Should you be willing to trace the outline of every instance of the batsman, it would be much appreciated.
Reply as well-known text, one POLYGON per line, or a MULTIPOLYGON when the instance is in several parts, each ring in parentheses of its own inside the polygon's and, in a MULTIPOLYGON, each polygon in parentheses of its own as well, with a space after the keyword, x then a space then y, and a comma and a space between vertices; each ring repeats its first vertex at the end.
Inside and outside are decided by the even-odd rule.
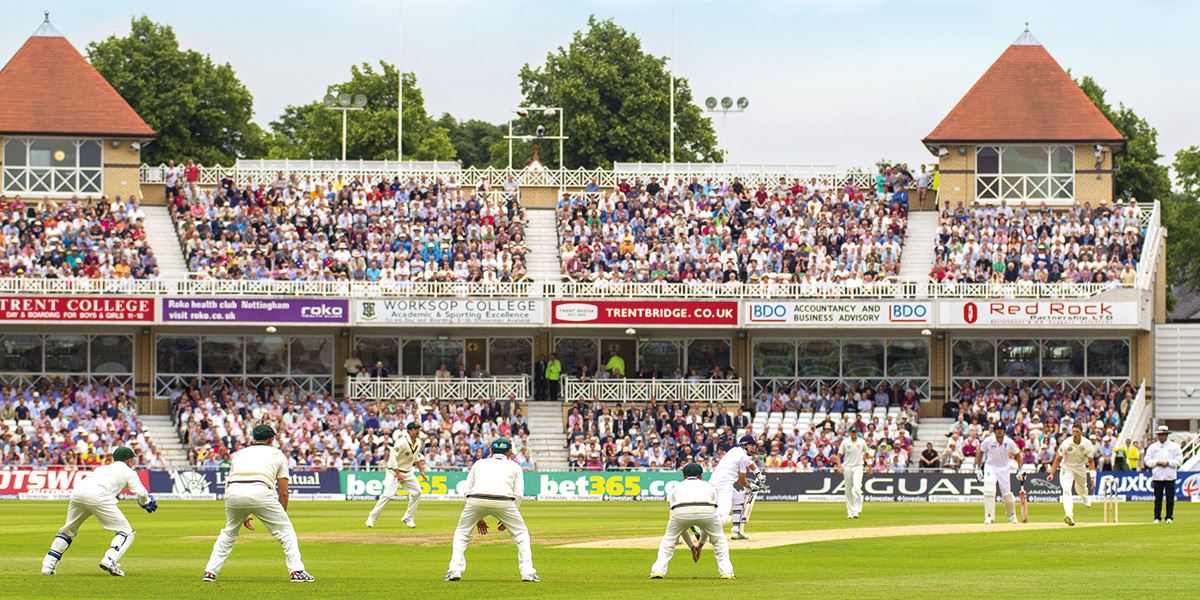
POLYGON ((1089 473, 1095 475, 1095 449, 1092 443, 1082 435, 1082 426, 1077 422, 1071 428, 1072 434, 1070 438, 1060 444, 1058 452, 1048 474, 1048 480, 1053 481, 1055 473, 1062 467, 1061 479, 1062 501, 1065 514, 1064 520, 1067 525, 1075 526, 1073 515, 1074 493, 1078 493, 1083 499, 1085 508, 1091 508, 1089 473))

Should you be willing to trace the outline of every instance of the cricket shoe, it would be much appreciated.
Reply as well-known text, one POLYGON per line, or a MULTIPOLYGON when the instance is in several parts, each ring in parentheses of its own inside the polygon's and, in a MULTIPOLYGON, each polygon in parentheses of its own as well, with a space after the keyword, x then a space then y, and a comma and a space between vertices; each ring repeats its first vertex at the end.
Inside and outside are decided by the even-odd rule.
POLYGON ((1153 524, 1158 524, 1160 523, 1160 519, 1157 518, 1153 520, 1153 524))
POLYGON ((722 575, 721 574, 720 579, 725 580, 732 580, 736 579, 735 575, 731 574, 727 574, 729 575, 722 575))
POLYGON ((402 521, 407 527, 412 528, 416 528, 415 520, 411 518, 402 521))
POLYGON ((651 573, 650 575, 650 579, 664 579, 665 575, 661 573, 651 573))
POLYGON ((1167 518, 1165 521, 1166 524, 1173 524, 1173 518, 1167 518))
POLYGON ((1069 526, 1074 526, 1077 524, 1071 516, 1067 516, 1064 518, 1064 522, 1069 526))
POLYGON ((99 568, 107 572, 112 576, 123 577, 125 574, 121 569, 119 564, 104 558, 99 564, 99 568))
POLYGON ((459 572, 449 571, 445 576, 444 581, 450 582, 453 581, 461 581, 461 573, 459 572))
POLYGON ((522 576, 521 582, 532 582, 536 583, 541 581, 539 576, 535 573, 530 575, 522 576))
POLYGON ((365 522, 365 526, 368 528, 373 528, 375 523, 369 520, 365 522))
POLYGON ((49 567, 43 566, 41 572, 42 576, 51 576, 56 575, 56 571, 54 567, 49 567))
POLYGON ((315 582, 315 578, 309 574, 305 571, 301 570, 302 571, 293 571, 290 576, 290 581, 293 582, 304 583, 308 583, 315 582))
POLYGON ((993 518, 989 517, 986 517, 984 521, 985 526, 986 525, 989 525, 993 523, 993 518))
POLYGON ((1091 508, 1093 503, 1090 497, 1089 497, 1084 500, 1083 504, 1084 508, 1090 509, 1091 508))
POLYGON ((205 582, 215 582, 217 578, 217 574, 207 571, 203 574, 202 581, 205 582))
POLYGON ((745 540, 750 539, 748 535, 740 531, 736 531, 731 535, 731 539, 738 540, 745 540))
POLYGON ((1009 522, 1012 524, 1017 524, 1018 520, 1016 516, 1009 516, 1009 522))

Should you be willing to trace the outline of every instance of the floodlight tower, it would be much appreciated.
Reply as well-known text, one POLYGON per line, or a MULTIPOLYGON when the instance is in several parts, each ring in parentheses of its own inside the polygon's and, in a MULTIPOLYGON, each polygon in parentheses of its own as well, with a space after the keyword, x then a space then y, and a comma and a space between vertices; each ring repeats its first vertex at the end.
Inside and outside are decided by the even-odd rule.
MULTIPOLYGON (((723 115, 722 122, 722 137, 727 131, 727 118, 730 112, 740 113, 745 111, 749 105, 749 100, 745 97, 739 97, 735 102, 730 96, 725 96, 718 102, 717 98, 709 96, 705 101, 706 112, 713 113, 720 113, 723 115)), ((723 162, 728 162, 728 149, 727 144, 723 144, 723 148, 722 152, 723 162)))
POLYGON ((362 94, 358 94, 352 97, 347 93, 340 93, 336 97, 331 92, 323 98, 324 107, 342 112, 341 161, 346 161, 347 136, 347 112, 352 111, 363 110, 367 104, 368 100, 366 96, 362 94))

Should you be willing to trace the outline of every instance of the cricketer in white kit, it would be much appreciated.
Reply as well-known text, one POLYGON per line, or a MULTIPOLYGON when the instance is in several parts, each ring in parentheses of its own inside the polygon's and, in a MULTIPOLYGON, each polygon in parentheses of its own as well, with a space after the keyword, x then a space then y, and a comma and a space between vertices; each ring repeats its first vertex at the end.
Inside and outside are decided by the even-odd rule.
POLYGON ((369 514, 365 524, 369 528, 373 527, 376 521, 386 506, 391 501, 402 484, 408 493, 408 505, 401 521, 408 527, 415 528, 415 513, 420 501, 422 491, 418 478, 412 471, 415 466, 421 477, 425 477, 425 460, 424 456, 425 442, 420 436, 420 423, 410 422, 406 427, 406 431, 396 442, 390 450, 383 493, 369 514))
POLYGON ((254 443, 234 453, 230 460, 230 466, 226 481, 225 496, 226 525, 217 538, 203 576, 203 581, 214 582, 230 554, 243 526, 253 530, 252 520, 256 515, 282 546, 291 582, 308 583, 316 580, 304 569, 295 531, 286 511, 289 497, 288 482, 290 478, 287 460, 282 451, 270 444, 276 435, 274 429, 267 425, 259 425, 252 430, 254 443))
POLYGON ((453 538, 453 551, 445 581, 459 581, 466 568, 465 552, 474 531, 484 536, 489 532, 485 517, 495 517, 499 522, 498 531, 506 530, 517 547, 517 554, 522 581, 531 582, 540 581, 533 564, 530 537, 525 523, 519 509, 524 493, 524 475, 520 466, 513 459, 512 445, 507 439, 501 438, 494 441, 491 446, 491 456, 477 461, 472 465, 464 485, 465 504, 453 538))
POLYGON ((1048 481, 1053 481, 1055 473, 1062 467, 1061 476, 1062 502, 1065 513, 1064 521, 1070 526, 1074 526, 1073 509, 1074 492, 1082 496, 1085 508, 1090 508, 1092 503, 1089 479, 1089 473, 1095 475, 1095 449, 1093 444, 1082 435, 1082 427, 1077 421, 1072 427, 1072 436, 1060 444, 1057 455, 1048 473, 1048 481))
POLYGON ((127 489, 137 497, 137 503, 149 513, 153 513, 157 508, 157 503, 148 493, 135 472, 129 465, 135 458, 134 452, 129 448, 123 446, 115 449, 112 455, 113 462, 95 469, 91 474, 76 484, 69 501, 66 522, 56 535, 42 564, 42 575, 55 575, 57 564, 74 539, 80 526, 90 517, 95 517, 104 529, 115 532, 112 541, 99 565, 101 569, 115 576, 124 576, 119 561, 129 548, 135 537, 135 532, 118 506, 118 495, 127 489))
POLYGON ((865 459, 870 450, 865 440, 859 436, 858 428, 850 427, 848 431, 849 437, 843 440, 838 450, 837 457, 837 471, 843 474, 843 482, 848 519, 858 518, 861 513, 864 499, 863 482, 865 459))
POLYGON ((734 579, 734 572, 729 556, 728 542, 724 535, 722 518, 718 515, 717 494, 713 485, 700 479, 704 471, 697 463, 688 463, 682 470, 685 479, 667 492, 667 501, 670 512, 668 524, 661 541, 656 561, 651 569, 650 579, 661 579, 666 575, 669 563, 673 556, 677 538, 693 526, 700 531, 702 537, 712 541, 719 573, 722 579, 734 579))
MULTIPOLYGON (((722 526, 732 522, 733 539, 749 539, 743 530, 745 505, 745 497, 744 490, 752 486, 746 474, 759 470, 750 454, 756 450, 757 442, 753 436, 745 435, 739 439, 738 445, 729 449, 714 468, 710 481, 717 494, 717 514, 722 520, 722 526)), ((685 540, 690 542, 690 536, 685 532, 685 540)))
POLYGON ((983 499, 986 525, 992 523, 994 518, 997 487, 1000 492, 1010 523, 1017 523, 1015 500, 1011 490, 1011 481, 1012 469, 1020 449, 1014 441, 1006 437, 1004 425, 998 422, 993 426, 994 436, 984 439, 976 456, 976 469, 978 470, 982 463, 983 499))

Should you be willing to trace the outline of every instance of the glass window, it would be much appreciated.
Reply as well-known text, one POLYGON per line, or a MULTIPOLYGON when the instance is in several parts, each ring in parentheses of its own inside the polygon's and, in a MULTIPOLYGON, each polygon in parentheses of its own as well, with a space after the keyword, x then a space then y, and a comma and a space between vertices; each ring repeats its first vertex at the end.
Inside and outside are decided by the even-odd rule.
POLYGON ((837 377, 840 372, 840 350, 837 342, 830 340, 813 340, 811 341, 800 341, 797 346, 798 366, 798 375, 802 377, 837 377))
POLYGON ((581 365, 587 365, 592 373, 595 373, 598 366, 599 345, 597 340, 588 338, 559 338, 555 343, 555 355, 562 365, 563 373, 573 375, 577 374, 581 365))
POLYGON ((291 361, 290 373, 295 374, 320 375, 331 375, 333 371, 333 341, 331 337, 323 336, 303 336, 294 338, 291 343, 291 361))
POLYGON ((1008 146, 1004 150, 1001 166, 1002 172, 1006 174, 1047 174, 1049 169, 1047 149, 1041 146, 1008 146))
POLYGON ((54 336, 47 336, 45 346, 46 361, 46 372, 85 373, 88 366, 88 342, 86 336, 78 335, 56 335, 54 336))
POLYGON ((76 154, 76 147, 74 142, 70 140, 50 139, 34 139, 29 148, 30 166, 41 167, 66 167, 73 168, 77 167, 76 154))
POLYGON ((102 167, 102 144, 97 140, 84 140, 79 147, 79 167, 102 167))
MULTIPOLYGON (((395 338, 385 337, 360 337, 355 340, 355 350, 354 354, 368 370, 378 362, 382 362, 390 373, 401 373, 400 365, 399 344, 395 338)), ((416 358, 419 362, 419 353, 416 358)))
POLYGON ((15 139, 4 139, 3 165, 7 167, 18 167, 26 165, 26 146, 23 140, 15 139))
POLYGON ((282 375, 288 372, 287 342, 282 336, 250 336, 245 339, 246 357, 246 373, 258 375, 282 375))
POLYGON ((234 336, 206 336, 202 338, 201 355, 202 361, 201 366, 203 374, 234 375, 239 375, 244 373, 243 367, 244 363, 242 339, 234 336))
POLYGON ((1128 377, 1130 372, 1129 359, 1129 343, 1124 340, 1093 340, 1088 344, 1087 355, 1087 369, 1089 377, 1128 377))
POLYGON ((755 341, 753 348, 753 377, 795 377, 795 345, 787 341, 755 341))
POLYGON ((199 341, 193 337, 159 337, 156 344, 157 352, 156 369, 157 373, 178 374, 194 374, 199 372, 199 341))
POLYGON ((133 342, 132 337, 123 335, 98 335, 92 338, 90 355, 91 365, 91 371, 97 373, 118 373, 127 374, 133 372, 133 342))
POLYGON ((38 335, 5 335, 0 340, 0 372, 11 373, 34 373, 43 371, 42 340, 38 335))
POLYGON ((422 344, 422 375, 433 376, 443 364, 451 373, 456 372, 459 365, 463 362, 464 354, 462 340, 425 340, 422 344))
POLYGON ((1057 377, 1072 378, 1084 376, 1084 354, 1082 342, 1069 340, 1046 340, 1043 345, 1042 374, 1047 377, 1057 377))
POLYGON ((715 366, 723 372, 728 370, 730 365, 730 345, 726 340, 714 339, 701 339, 688 341, 687 361, 688 373, 693 369, 702 377, 706 377, 712 373, 715 366))
POLYGON ((982 147, 977 150, 976 173, 995 174, 999 173, 999 153, 996 147, 982 147))
POLYGON ((887 353, 887 376, 892 377, 929 377, 929 356, 927 340, 921 339, 912 340, 892 340, 888 342, 887 353))
POLYGON ((1039 373, 1039 344, 1034 340, 1001 340, 997 346, 998 362, 997 374, 1001 377, 1037 377, 1039 373))
POLYGON ((403 344, 402 365, 402 374, 405 376, 419 376, 423 374, 422 367, 422 340, 408 340, 403 344))
POLYGON ((656 340, 639 343, 638 352, 638 367, 652 374, 656 372, 662 377, 670 377, 676 369, 683 370, 682 349, 679 341, 656 340))
POLYGON ((528 338, 495 338, 488 341, 488 370, 493 375, 528 375, 532 373, 532 341, 528 338))
POLYGON ((1051 172, 1057 174, 1072 174, 1074 171, 1074 163, 1073 148, 1070 146, 1057 146, 1052 148, 1051 153, 1051 172))
POLYGON ((883 343, 877 340, 849 340, 843 344, 843 375, 850 377, 878 377, 884 375, 884 350, 883 343))
POLYGON ((952 348, 952 371, 954 377, 993 377, 995 373, 995 347, 991 341, 981 340, 954 340, 952 348))

